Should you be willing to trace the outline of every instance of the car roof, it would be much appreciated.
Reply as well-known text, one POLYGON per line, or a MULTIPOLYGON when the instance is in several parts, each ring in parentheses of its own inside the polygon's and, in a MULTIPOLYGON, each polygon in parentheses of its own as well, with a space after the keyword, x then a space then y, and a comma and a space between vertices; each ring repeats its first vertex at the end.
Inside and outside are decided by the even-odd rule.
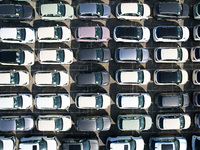
POLYGON ((138 81, 138 71, 129 71, 123 72, 122 70, 121 75, 121 82, 130 82, 137 83, 138 81))
POLYGON ((125 37, 130 36, 128 37, 133 37, 137 38, 138 32, 138 28, 140 27, 117 27, 116 32, 117 37, 125 37))
POLYGON ((78 30, 78 34, 79 38, 90 37, 94 37, 95 39, 95 27, 79 27, 78 30))
POLYGON ((95 82, 95 75, 92 73, 88 73, 90 74, 79 74, 77 78, 78 84, 94 84, 95 82))
POLYGON ((164 60, 168 59, 175 60, 178 58, 178 50, 174 48, 175 49, 170 49, 172 48, 168 49, 160 49, 161 55, 161 59, 164 60))
POLYGON ((83 95, 78 97, 78 102, 77 102, 79 107, 95 107, 96 105, 96 96, 91 96, 87 95, 89 96, 83 95))
POLYGON ((122 120, 122 129, 125 130, 139 130, 140 126, 139 120, 137 119, 126 119, 122 120))
POLYGON ((157 74, 157 81, 160 83, 167 83, 171 82, 169 83, 173 82, 177 83, 177 77, 178 79, 177 72, 178 71, 172 72, 159 71, 157 74))
POLYGON ((58 10, 58 4, 42 4, 41 7, 41 11, 42 15, 55 14, 57 14, 58 10))
POLYGON ((133 13, 137 14, 138 12, 138 3, 121 3, 121 10, 123 14, 128 13, 133 13))
POLYGON ((54 38, 55 33, 54 32, 54 28, 56 27, 42 27, 38 28, 38 37, 39 39, 48 38, 54 38))
POLYGON ((179 106, 179 95, 168 96, 166 95, 167 96, 162 96, 162 98, 160 102, 157 103, 161 103, 162 106, 179 106))
POLYGON ((84 4, 80 4, 79 8, 79 12, 82 14, 95 13, 96 13, 97 7, 96 3, 82 3, 84 4))
POLYGON ((159 8, 160 14, 173 14, 180 15, 178 14, 179 8, 179 3, 169 2, 165 2, 167 3, 161 3, 159 4, 159 8))
POLYGON ((13 4, 1 4, 0 7, 0 15, 11 15, 15 14, 15 5, 13 4))
POLYGON ((178 29, 176 26, 162 26, 161 28, 161 26, 157 28, 156 34, 158 38, 169 37, 176 37, 177 38, 178 37, 179 39, 178 34, 179 34, 178 29))
POLYGON ((7 120, 0 120, 0 130, 7 131, 11 131, 12 129, 12 131, 16 130, 16 124, 15 120, 9 120, 11 119, 7 120))
POLYGON ((80 130, 95 131, 96 131, 96 119, 87 120, 89 119, 85 120, 87 119, 79 119, 78 122, 78 127, 80 130))
POLYGON ((81 60, 96 60, 96 55, 97 57, 96 53, 96 49, 80 49, 78 54, 78 58, 81 60))
POLYGON ((137 54, 137 49, 120 49, 119 52, 119 59, 122 60, 136 60, 137 54))

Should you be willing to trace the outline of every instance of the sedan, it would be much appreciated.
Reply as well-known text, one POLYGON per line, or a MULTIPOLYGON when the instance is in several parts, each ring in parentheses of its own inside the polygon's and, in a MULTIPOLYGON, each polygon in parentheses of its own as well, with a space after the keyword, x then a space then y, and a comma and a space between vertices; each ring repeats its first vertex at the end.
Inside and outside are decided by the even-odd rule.
POLYGON ((108 94, 102 93, 78 93, 76 96, 75 100, 75 104, 77 108, 82 109, 107 109, 110 105, 110 96, 108 94))
POLYGON ((156 63, 183 63, 187 61, 188 57, 188 52, 186 48, 176 47, 178 48, 174 47, 175 48, 171 47, 165 47, 167 48, 158 47, 160 48, 155 48, 154 51, 154 59, 156 63))
POLYGON ((194 106, 199 107, 200 107, 200 92, 194 92, 193 95, 193 102, 194 106))
POLYGON ((38 53, 38 58, 40 63, 43 64, 71 64, 73 61, 73 51, 70 49, 64 49, 60 48, 58 49, 40 49, 38 53))
POLYGON ((128 69, 120 69, 116 71, 115 77, 117 84, 124 85, 145 85, 149 83, 150 81, 150 72, 146 70, 142 70, 138 69, 140 70, 128 69))
POLYGON ((80 49, 77 54, 77 61, 84 62, 108 62, 110 60, 111 56, 110 49, 106 48, 96 48, 92 49, 80 49))
POLYGON ((118 93, 116 97, 116 104, 118 108, 123 109, 146 109, 150 107, 151 103, 151 98, 149 94, 147 93, 118 93))
POLYGON ((119 150, 120 147, 120 150, 144 150, 144 141, 141 136, 137 137, 129 136, 118 136, 116 137, 108 137, 106 141, 106 150, 119 150))
POLYGON ((142 48, 119 48, 115 50, 115 61, 118 63, 146 63, 148 61, 149 57, 149 53, 148 49, 142 48))
POLYGON ((12 136, 8 137, 2 136, 0 136, 0 141, 1 145, 0 146, 1 150, 15 150, 16 148, 16 137, 12 136))
POLYGON ((85 27, 78 27, 76 31, 75 32, 75 37, 77 42, 106 42, 108 41, 110 36, 110 32, 108 28, 103 26, 89 26, 85 27))
POLYGON ((198 26, 194 26, 193 31, 193 37, 195 41, 200 41, 200 25, 196 25, 198 26))
POLYGON ((63 139, 62 142, 62 149, 65 150, 99 150, 99 143, 98 139, 94 138, 90 138, 84 139, 86 138, 78 138, 74 139, 63 139))
POLYGON ((35 106, 37 109, 48 110, 57 110, 68 109, 70 106, 70 98, 68 94, 56 94, 52 93, 50 94, 40 94, 36 95, 35 100, 35 106))
POLYGON ((38 42, 42 42, 46 43, 50 42, 54 43, 59 42, 67 42, 71 41, 71 30, 66 26, 54 26, 52 27, 39 27, 36 33, 37 34, 37 38, 38 42))
POLYGON ((119 115, 117 119, 117 125, 119 130, 124 131, 136 131, 149 130, 151 128, 152 124, 152 120, 150 116, 149 115, 137 114, 132 114, 128 115, 119 115))
POLYGON ((106 4, 102 3, 82 3, 78 5, 76 9, 77 10, 76 13, 78 18, 81 19, 106 19, 110 18, 111 10, 110 6, 106 4))
POLYGON ((186 42, 188 40, 189 36, 189 29, 185 26, 158 26, 153 29, 153 38, 155 42, 186 42))
POLYGON ((98 131, 98 132, 102 131, 106 131, 110 129, 111 125, 111 118, 108 116, 85 116, 83 117, 78 117, 75 122, 76 128, 79 131, 98 131))
POLYGON ((12 49, 0 49, 0 64, 3 65, 17 65, 21 66, 25 65, 32 66, 34 63, 34 52, 29 50, 12 49))
POLYGON ((147 27, 141 26, 117 26, 116 28, 115 26, 113 33, 113 37, 116 42, 130 42, 137 43, 144 42, 148 42, 150 38, 150 31, 147 27))
POLYGON ((34 43, 35 41, 35 32, 33 28, 23 27, 3 27, 1 28, 0 29, 0 38, 3 43, 34 43))
POLYGON ((172 137, 150 137, 149 144, 149 150, 165 150, 162 148, 166 148, 166 150, 168 149, 169 150, 187 150, 187 140, 183 137, 174 137, 170 136, 172 137))
POLYGON ((150 8, 147 4, 137 3, 119 3, 116 7, 116 16, 118 19, 127 20, 141 20, 143 21, 149 18, 150 14, 150 8))
POLYGON ((198 85, 200 85, 200 69, 195 69, 197 70, 193 70, 192 81, 193 79, 193 84, 198 85))
POLYGON ((57 131, 55 132, 64 131, 69 131, 67 130, 71 129, 72 124, 71 117, 72 116, 66 115, 68 116, 63 116, 59 115, 61 116, 49 115, 40 115, 42 116, 38 116, 38 118, 36 120, 36 126, 37 130, 42 131, 57 131))
POLYGON ((188 80, 188 75, 187 71, 186 71, 182 69, 159 69, 154 71, 154 83, 157 85, 181 85, 186 84, 186 83, 188 80))
POLYGON ((194 19, 198 19, 199 21, 200 17, 200 3, 198 3, 194 5, 193 8, 193 13, 194 19))
POLYGON ((99 72, 83 73, 78 74, 76 77, 76 79, 75 79, 77 84, 80 85, 86 85, 84 86, 91 85, 108 85, 110 81, 109 74, 107 71, 99 71, 99 72))
POLYGON ((29 84, 29 73, 26 71, 18 71, 12 70, 14 71, 0 71, 0 86, 25 86, 29 84))
POLYGON ((159 106, 157 107, 164 108, 171 108, 176 107, 174 108, 187 107, 189 104, 189 97, 188 93, 159 93, 161 94, 157 94, 155 98, 156 104, 159 106))
POLYGON ((32 105, 33 101, 32 96, 31 94, 0 94, 0 110, 9 110, 24 109, 29 109, 31 108, 33 104, 32 105))
POLYGON ((69 20, 73 19, 74 14, 74 10, 73 7, 68 4, 56 3, 52 4, 48 3, 50 4, 41 4, 40 7, 40 15, 41 19, 46 20, 69 20))
POLYGON ((197 47, 192 47, 191 50, 191 58, 192 62, 200 62, 200 46, 195 46, 197 47))
POLYGON ((34 74, 33 78, 34 76, 34 84, 38 86, 64 86, 68 85, 69 81, 69 76, 67 72, 65 71, 58 71, 54 70, 56 71, 38 71, 34 74))
POLYGON ((163 130, 177 130, 188 129, 190 127, 191 123, 191 119, 189 115, 188 114, 172 113, 170 114, 158 114, 156 118, 156 125, 158 129, 163 130))
POLYGON ((200 148, 200 136, 193 135, 192 138, 192 150, 199 150, 200 148))
POLYGON ((29 131, 33 129, 34 127, 34 120, 32 116, 3 116, 1 117, 0 118, 0 131, 7 131, 5 132, 10 131, 29 131))

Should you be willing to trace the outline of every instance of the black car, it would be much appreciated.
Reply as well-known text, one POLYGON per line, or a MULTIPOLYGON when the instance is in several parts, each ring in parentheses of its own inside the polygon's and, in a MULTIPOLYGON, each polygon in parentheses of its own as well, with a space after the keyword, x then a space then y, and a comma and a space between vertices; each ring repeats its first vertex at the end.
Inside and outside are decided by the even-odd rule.
POLYGON ((94 138, 95 139, 88 138, 90 139, 63 139, 62 142, 62 149, 65 150, 99 150, 99 144, 98 139, 94 138))
POLYGON ((106 131, 110 129, 111 125, 111 118, 108 116, 88 116, 84 117, 78 117, 75 122, 76 128, 79 131, 106 131))
POLYGON ((32 7, 29 5, 13 4, 0 4, 0 19, 2 20, 6 19, 4 20, 32 20, 33 18, 33 12, 34 12, 32 7))
POLYGON ((101 71, 99 72, 83 73, 78 74, 76 77, 76 79, 75 79, 77 84, 80 85, 108 85, 110 80, 109 77, 109 73, 106 71, 101 71))
POLYGON ((159 2, 161 3, 156 3, 155 6, 154 11, 154 15, 157 20, 161 20, 162 18, 181 19, 188 18, 189 14, 189 6, 187 4, 174 2, 159 2))
POLYGON ((77 59, 78 61, 87 62, 108 62, 110 59, 110 49, 106 48, 96 48, 92 49, 80 49, 77 54, 77 59))

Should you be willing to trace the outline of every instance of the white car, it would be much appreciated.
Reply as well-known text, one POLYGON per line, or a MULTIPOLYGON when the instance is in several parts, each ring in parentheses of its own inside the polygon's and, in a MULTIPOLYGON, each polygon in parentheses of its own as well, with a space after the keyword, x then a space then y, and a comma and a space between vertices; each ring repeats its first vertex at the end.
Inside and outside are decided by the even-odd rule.
POLYGON ((29 73, 26 71, 18 71, 12 70, 14 71, 0 71, 0 86, 25 86, 29 84, 29 73))
POLYGON ((77 108, 82 109, 107 109, 110 105, 110 96, 108 94, 100 93, 78 93, 76 96, 75 100, 75 104, 77 108))
POLYGON ((68 94, 56 94, 50 93, 52 94, 40 94, 36 95, 35 100, 35 106, 37 109, 41 109, 43 110, 47 109, 49 110, 54 109, 52 110, 59 109, 68 109, 70 105, 70 98, 68 94))
POLYGON ((192 62, 200 62, 200 46, 195 46, 197 47, 192 47, 191 50, 191 58, 192 62))
POLYGON ((67 72, 68 71, 58 71, 54 70, 56 71, 37 71, 34 75, 34 84, 38 86, 64 86, 68 85, 69 81, 69 76, 67 72))
POLYGON ((36 33, 37 33, 37 38, 38 42, 54 42, 52 43, 61 42, 67 42, 71 40, 71 30, 66 26, 54 26, 52 27, 39 27, 36 33))
POLYGON ((118 136, 116 137, 108 137, 106 141, 106 150, 134 150, 132 149, 137 150, 144 150, 144 141, 142 137, 140 136, 141 137, 125 136, 118 136))
POLYGON ((151 98, 149 94, 147 93, 118 93, 116 97, 116 104, 118 108, 123 109, 146 109, 150 107, 151 103, 151 98))
POLYGON ((72 125, 71 116, 68 115, 64 116, 58 115, 60 116, 52 115, 40 115, 42 116, 38 116, 38 118, 36 120, 36 128, 40 131, 68 131, 71 127, 72 125))
POLYGON ((1 145, 0 146, 1 150, 15 150, 16 148, 16 138, 13 136, 10 137, 0 136, 0 141, 1 145))
POLYGON ((0 97, 0 110, 8 110, 23 109, 30 109, 32 106, 33 101, 32 100, 32 95, 30 94, 1 94, 0 97))
POLYGON ((42 64, 71 64, 73 61, 73 51, 69 49, 64 49, 61 48, 57 49, 40 49, 38 55, 39 62, 42 64))
POLYGON ((135 3, 119 3, 116 7, 116 16, 118 19, 133 20, 144 20, 149 18, 150 14, 150 8, 147 4, 135 3))
POLYGON ((174 48, 176 47, 170 47, 172 48, 168 47, 158 47, 160 48, 155 48, 154 51, 154 59, 156 63, 183 63, 187 61, 188 57, 188 52, 186 48, 180 47, 174 48))
POLYGON ((200 25, 196 25, 198 26, 194 26, 193 31, 193 37, 195 41, 200 41, 200 25))
POLYGON ((22 150, 33 150, 31 149, 38 150, 44 149, 47 150, 57 150, 59 146, 58 145, 58 141, 56 137, 52 137, 40 136, 34 136, 32 137, 28 137, 26 138, 24 137, 19 140, 19 149, 22 150))
POLYGON ((130 42, 137 43, 144 42, 148 42, 150 38, 150 31, 147 27, 141 26, 118 26, 114 28, 113 37, 116 42, 130 42))
POLYGON ((145 85, 149 83, 150 81, 151 76, 149 71, 148 70, 144 70, 136 69, 138 70, 132 69, 120 69, 116 71, 115 77, 117 84, 128 85, 145 85))
POLYGON ((2 42, 7 43, 34 43, 35 41, 35 33, 34 29, 26 27, 2 27, 4 28, 0 28, 0 38, 2 42))
POLYGON ((186 42, 188 40, 190 33, 189 34, 189 29, 185 26, 158 26, 153 29, 153 38, 155 42, 186 42))

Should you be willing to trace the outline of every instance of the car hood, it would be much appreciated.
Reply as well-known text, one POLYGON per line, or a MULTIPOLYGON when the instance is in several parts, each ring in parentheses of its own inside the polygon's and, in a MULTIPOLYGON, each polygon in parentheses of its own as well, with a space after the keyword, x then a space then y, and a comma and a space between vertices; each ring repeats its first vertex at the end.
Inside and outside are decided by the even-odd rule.
POLYGON ((29 84, 29 76, 28 72, 20 71, 19 72, 19 85, 25 85, 29 84))
POLYGON ((78 84, 95 84, 95 75, 92 73, 88 73, 90 74, 80 74, 77 76, 77 80, 78 84))
POLYGON ((66 95, 62 94, 61 97, 62 100, 62 104, 61 109, 65 109, 69 108, 70 104, 70 96, 69 98, 68 94, 64 94, 66 95))
POLYGON ((147 4, 143 4, 144 10, 144 14, 142 15, 146 17, 150 16, 150 11, 151 13, 150 8, 147 4))
POLYGON ((107 48, 103 48, 103 52, 104 56, 103 60, 105 61, 109 61, 111 56, 110 51, 111 50, 107 48))
POLYGON ((105 4, 103 4, 104 9, 104 13, 103 16, 110 16, 111 12, 111 10, 109 6, 105 4))
POLYGON ((110 96, 107 94, 102 94, 103 99, 103 103, 102 108, 105 109, 109 107, 110 105, 110 96))
POLYGON ((139 150, 144 150, 144 142, 142 138, 134 138, 134 139, 136 143, 136 149, 139 150))
POLYGON ((188 80, 188 74, 186 70, 181 70, 182 74, 182 79, 181 84, 185 84, 188 80))
POLYGON ((61 27, 62 29, 62 40, 66 41, 67 39, 67 41, 71 39, 71 30, 67 27, 63 26, 61 27))
POLYGON ((32 95, 33 94, 27 94, 22 96, 23 98, 22 97, 23 101, 23 105, 22 108, 27 109, 27 108, 31 108, 33 104, 32 95))
POLYGON ((144 77, 143 84, 148 84, 150 82, 151 76, 150 72, 146 70, 143 70, 144 77))
POLYGON ((72 124, 71 117, 70 116, 67 116, 63 117, 63 127, 62 131, 69 131, 67 130, 71 129, 72 124))
POLYGON ((26 32, 26 37, 25 41, 29 43, 34 43, 35 41, 35 31, 33 29, 29 28, 25 28, 26 32))
POLYGON ((33 8, 31 6, 27 5, 23 5, 23 12, 24 10, 23 14, 23 18, 32 19, 33 15, 33 8))
POLYGON ((189 34, 189 29, 185 26, 181 26, 183 31, 183 37, 182 38, 184 42, 188 40, 190 33, 189 34))
POLYGON ((65 17, 70 18, 68 19, 72 19, 74 15, 74 11, 73 7, 67 4, 65 5, 66 9, 65 17))
POLYGON ((143 36, 142 40, 147 41, 148 42, 150 38, 150 30, 146 27, 141 28, 143 29, 143 36))
POLYGON ((182 56, 182 61, 187 61, 188 57, 188 50, 185 48, 181 48, 182 50, 182 54, 183 58, 182 56))
POLYGON ((94 139, 89 139, 90 145, 90 149, 93 150, 99 150, 99 144, 98 140, 94 139))
POLYGON ((110 117, 102 117, 103 121, 103 127, 102 131, 106 131, 110 129, 111 125, 111 121, 110 117))
POLYGON ((102 85, 108 85, 110 81, 110 78, 108 72, 102 72, 102 85))
POLYGON ((189 95, 185 93, 184 95, 183 93, 183 107, 187 107, 189 104, 189 95))
POLYGON ((184 129, 188 129, 190 127, 191 123, 191 119, 189 115, 187 114, 184 115, 185 120, 185 124, 184 129))
POLYGON ((83 49, 79 51, 78 58, 81 60, 96 60, 96 50, 94 49, 90 50, 92 49, 83 49))
POLYGON ((60 84, 58 85, 63 86, 64 86, 68 85, 69 81, 69 74, 68 76, 67 72, 62 71, 58 73, 60 73, 60 84))
POLYGON ((147 62, 149 58, 149 53, 148 49, 144 49, 143 47, 142 51, 143 49, 143 55, 142 62, 147 62))
POLYGON ((107 27, 103 27, 102 25, 102 35, 103 33, 102 38, 104 40, 106 40, 110 38, 110 32, 108 28, 107 27))
POLYGON ((189 6, 188 5, 183 3, 182 5, 183 9, 182 7, 183 12, 182 16, 188 16, 189 14, 189 6))

